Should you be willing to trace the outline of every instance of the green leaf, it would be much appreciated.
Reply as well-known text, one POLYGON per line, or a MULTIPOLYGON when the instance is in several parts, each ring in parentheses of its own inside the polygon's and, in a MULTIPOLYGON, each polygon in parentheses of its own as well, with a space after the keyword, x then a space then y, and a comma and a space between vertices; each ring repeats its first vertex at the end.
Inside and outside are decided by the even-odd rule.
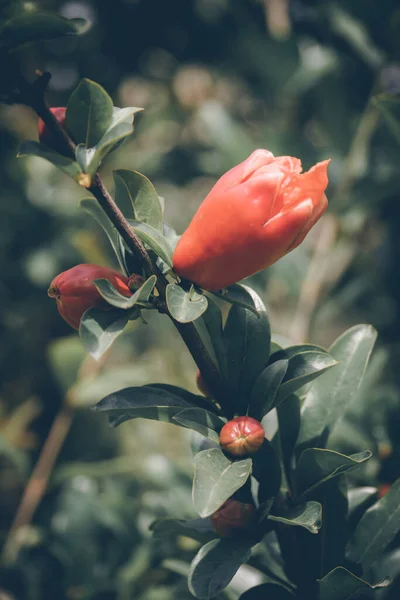
POLYGON ((288 368, 289 360, 279 360, 265 368, 256 380, 251 392, 248 415, 260 421, 268 412, 274 408, 276 395, 288 368))
POLYGON ((182 425, 195 431, 217 443, 219 443, 219 433, 224 425, 224 421, 212 412, 199 408, 190 408, 184 410, 176 415, 173 419, 175 421, 182 425))
POLYGON ((131 210, 133 210, 134 220, 146 223, 161 232, 163 231, 162 216, 162 210, 157 193, 151 181, 141 174, 135 171, 129 170, 118 170, 114 171, 115 193, 115 197, 116 201, 119 206, 131 206, 131 210))
POLYGON ((311 501, 305 502, 305 504, 291 508, 286 512, 284 516, 268 515, 269 520, 292 526, 299 526, 306 529, 313 534, 317 534, 322 524, 322 507, 319 502, 311 501))
POLYGON ((80 201, 80 206, 94 218, 102 228, 106 234, 117 257, 122 270, 126 273, 125 263, 119 242, 119 235, 116 229, 111 222, 98 203, 94 198, 88 197, 90 198, 85 198, 80 201))
POLYGON ((376 559, 380 557, 390 543, 395 537, 400 530, 400 477, 391 487, 388 493, 383 496, 380 500, 365 512, 358 525, 350 542, 347 554, 348 559, 359 564, 363 564, 364 569, 368 568, 376 559))
POLYGON ((123 108, 113 107, 113 111, 111 121, 109 126, 98 142, 94 147, 94 156, 91 165, 91 171, 93 172, 97 170, 102 161, 108 153, 117 148, 124 139, 133 133, 134 129, 134 115, 144 109, 136 107, 129 107, 123 108))
POLYGON ((372 585, 361 579, 343 567, 339 566, 334 569, 318 581, 319 595, 320 600, 351 600, 361 591, 369 592, 376 589, 385 587, 389 584, 387 581, 372 585))
POLYGON ((6 21, 0 28, 0 49, 4 50, 12 51, 26 44, 52 39, 67 35, 76 35, 83 31, 86 27, 86 22, 82 19, 66 19, 54 14, 39 12, 31 12, 6 21))
POLYGON ((206 517, 211 515, 229 498, 239 489, 244 485, 250 475, 252 467, 252 460, 248 458, 243 460, 232 462, 228 459, 219 448, 213 448, 201 452, 196 455, 194 461, 193 502, 196 510, 201 517, 206 517))
POLYGON ((216 537, 215 531, 209 519, 195 519, 189 520, 167 519, 155 520, 151 525, 150 528, 155 538, 171 538, 171 536, 184 536, 198 541, 204 544, 216 537))
POLYGON ((95 152, 94 148, 88 148, 83 144, 77 144, 75 151, 75 157, 78 164, 81 169, 84 173, 90 173, 92 176, 95 172, 90 169, 90 165, 93 159, 95 152))
POLYGON ((265 308, 261 300, 253 290, 242 286, 242 297, 257 310, 258 316, 248 310, 237 305, 233 305, 229 312, 223 333, 224 343, 226 349, 227 377, 235 403, 235 411, 239 414, 246 414, 251 390, 255 381, 266 366, 268 361, 270 350, 270 327, 265 308))
POLYGON ((313 344, 302 344, 300 345, 296 345, 285 348, 277 348, 271 355, 269 362, 269 364, 273 363, 279 360, 286 359, 290 359, 299 354, 306 352, 316 352, 330 355, 327 349, 313 344))
POLYGON ((239 600, 295 600, 297 597, 290 592, 284 587, 280 585, 273 583, 266 583, 251 588, 242 595, 241 595, 239 600))
POLYGON ((337 339, 329 350, 330 355, 340 363, 337 367, 316 380, 311 387, 303 404, 301 424, 298 442, 299 450, 308 447, 320 445, 322 437, 333 428, 336 423, 343 415, 355 397, 361 384, 376 337, 376 332, 374 328, 368 325, 358 325, 350 329, 337 339))
POLYGON ((205 334, 208 338, 207 343, 211 345, 212 350, 221 373, 226 378, 226 363, 225 350, 223 336, 222 314, 220 309, 216 302, 212 299, 211 295, 207 295, 208 305, 207 309, 202 316, 200 320, 196 322, 196 326, 201 320, 204 324, 204 327, 206 331, 205 334))
POLYGON ((104 310, 93 308, 86 311, 81 320, 79 334, 86 351, 97 360, 101 357, 114 341, 122 332, 126 325, 129 319, 129 314, 118 309, 104 310))
POLYGON ((279 427, 273 439, 272 443, 276 449, 277 446, 280 452, 285 471, 287 477, 291 477, 295 446, 300 426, 300 400, 297 396, 293 394, 277 407, 277 414, 279 427))
POLYGON ((319 377, 329 369, 336 366, 338 363, 333 357, 326 353, 311 351, 313 352, 305 352, 298 354, 289 359, 288 367, 282 383, 278 390, 274 404, 276 406, 301 387, 319 377))
POLYGON ((154 251, 156 255, 162 259, 168 266, 172 268, 172 256, 173 252, 164 236, 159 231, 148 224, 128 219, 128 221, 134 231, 141 241, 147 245, 150 249, 154 251))
POLYGON ((253 300, 245 295, 243 291, 245 289, 251 289, 239 284, 235 284, 219 292, 211 292, 219 299, 239 307, 245 308, 256 315, 258 315, 257 308, 254 304, 253 300))
POLYGON ((46 160, 71 177, 75 179, 82 173, 82 171, 78 163, 70 159, 59 154, 55 151, 35 141, 29 140, 21 144, 17 155, 18 157, 35 156, 46 160))
POLYGON ((98 84, 90 80, 85 78, 79 84, 71 95, 67 106, 66 115, 66 127, 77 144, 84 144, 87 148, 91 148, 97 144, 110 126, 113 114, 113 104, 111 99, 105 90, 98 84))
POLYGON ((251 544, 248 540, 232 539, 218 539, 210 542, 202 547, 192 562, 188 580, 189 590, 194 596, 200 600, 209 600, 221 592, 229 583, 241 565, 245 563, 249 560, 251 553, 251 544))
POLYGON ((156 284, 157 279, 156 275, 152 275, 131 297, 126 297, 119 293, 107 279, 98 279, 93 281, 94 284, 103 298, 112 306, 122 309, 130 309, 138 303, 147 303, 156 284))
POLYGON ((180 393, 180 389, 173 386, 165 386, 149 385, 147 386, 139 386, 129 387, 108 395, 92 408, 96 411, 103 411, 109 413, 109 421, 111 425, 115 427, 131 419, 142 418, 166 422, 176 424, 172 419, 176 414, 187 408, 195 407, 198 397, 182 389, 183 394, 180 393))
POLYGON ((297 488, 298 493, 304 495, 311 493, 314 489, 330 479, 358 466, 370 458, 372 454, 369 450, 348 456, 339 453, 331 450, 315 448, 311 448, 303 451, 298 461, 296 472, 297 488))
POLYGON ((381 94, 376 96, 372 99, 372 103, 377 107, 384 117, 391 132, 399 144, 400 142, 400 101, 399 97, 388 94, 381 94))
POLYGON ((282 472, 278 456, 272 444, 266 439, 265 439, 261 447, 253 456, 253 475, 259 483, 258 496, 258 500, 259 504, 263 504, 271 498, 275 497, 278 493, 280 489, 282 477, 282 472))
POLYGON ((357 525, 367 509, 371 507, 378 499, 378 489, 374 487, 359 487, 350 489, 348 493, 349 513, 349 527, 351 531, 354 531, 357 525))
POLYGON ((172 317, 177 321, 181 323, 186 323, 191 322, 197 319, 207 310, 208 302, 205 296, 195 293, 193 295, 192 291, 187 292, 178 285, 176 284, 168 284, 166 290, 166 299, 167 305, 172 317))

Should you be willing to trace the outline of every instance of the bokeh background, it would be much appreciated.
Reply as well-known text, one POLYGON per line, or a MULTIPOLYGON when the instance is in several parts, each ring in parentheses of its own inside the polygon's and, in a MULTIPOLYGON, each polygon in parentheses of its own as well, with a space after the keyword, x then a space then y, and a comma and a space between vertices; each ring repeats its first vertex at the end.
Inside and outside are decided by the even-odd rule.
MULTIPOLYGON (((44 0, 20 3, 19 11, 42 9, 89 20, 91 28, 84 36, 43 43, 19 52, 21 71, 31 80, 37 68, 53 73, 48 94, 50 106, 63 106, 82 76, 98 81, 111 94, 117 106, 141 106, 146 110, 137 116, 135 134, 108 158, 101 172, 111 187, 113 168, 133 168, 148 176, 166 201, 166 220, 181 233, 218 176, 259 148, 301 157, 305 168, 330 157, 329 211, 300 248, 251 281, 268 305, 274 333, 283 342, 311 341, 327 346, 350 325, 369 321, 379 330, 379 342, 364 395, 368 395, 368 411, 355 406, 339 444, 376 452, 372 466, 360 475, 360 483, 382 487, 400 476, 400 375, 398 370, 400 331, 400 148, 395 129, 375 97, 400 94, 400 7, 397 0, 118 0, 44 0)), ((165 542, 152 542, 148 526, 156 517, 194 517, 190 494, 191 474, 190 436, 174 427, 146 421, 129 422, 117 430, 109 429, 105 418, 88 410, 109 391, 147 382, 169 382, 195 391, 195 367, 180 339, 164 317, 150 315, 148 325, 132 325, 99 363, 85 356, 78 337, 59 316, 46 290, 54 275, 84 261, 116 267, 109 245, 96 223, 78 207, 85 191, 42 159, 16 159, 19 142, 37 138, 37 117, 24 106, 0 106, 0 545, 3 549, 0 571, 0 600, 166 600, 190 598, 184 577, 197 543, 178 535, 165 542), (40 456, 36 486, 25 487, 40 456)), ((237 598, 239 592, 258 581, 258 573, 252 565, 244 568, 221 598, 237 598)), ((0 18, 5 18, 11 2, 0 1, 0 18)))

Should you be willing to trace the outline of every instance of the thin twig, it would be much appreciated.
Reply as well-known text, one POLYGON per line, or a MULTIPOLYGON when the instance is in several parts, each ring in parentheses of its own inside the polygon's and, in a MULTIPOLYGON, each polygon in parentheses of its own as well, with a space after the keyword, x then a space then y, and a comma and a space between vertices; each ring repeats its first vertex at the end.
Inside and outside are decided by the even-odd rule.
MULTIPOLYGON (((149 276, 154 273, 157 277, 157 287, 161 300, 165 301, 168 281, 151 259, 144 245, 137 236, 120 210, 97 173, 88 189, 95 197, 135 257, 140 258, 149 276)), ((182 324, 175 321, 167 309, 166 313, 170 317, 188 348, 202 375, 213 395, 229 416, 230 412, 230 400, 218 369, 202 341, 193 323, 182 324)), ((63 149, 64 147, 66 156, 75 158, 75 144, 66 131, 60 124, 49 109, 44 97, 45 90, 51 76, 49 73, 38 73, 38 77, 35 82, 30 83, 21 78, 19 84, 19 96, 14 98, 15 102, 23 103, 33 108, 63 149)))
POLYGON ((47 438, 44 444, 37 462, 33 470, 25 489, 2 551, 2 556, 6 561, 12 559, 16 553, 18 544, 16 544, 17 536, 19 531, 30 523, 36 510, 44 495, 47 488, 49 479, 63 444, 72 424, 74 413, 72 409, 66 405, 63 406, 55 418, 47 438))

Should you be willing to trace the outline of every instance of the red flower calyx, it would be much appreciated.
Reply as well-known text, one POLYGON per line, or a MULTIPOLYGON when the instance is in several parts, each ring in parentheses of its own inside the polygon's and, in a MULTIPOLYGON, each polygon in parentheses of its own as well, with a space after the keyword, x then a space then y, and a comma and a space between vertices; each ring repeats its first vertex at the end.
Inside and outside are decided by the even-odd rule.
POLYGON ((219 439, 222 449, 234 456, 244 456, 256 453, 263 444, 265 436, 265 432, 260 422, 253 418, 245 416, 236 417, 225 424, 221 430, 219 439))
POLYGON ((214 528, 220 537, 231 537, 237 535, 242 535, 251 531, 254 523, 254 518, 256 514, 256 509, 254 505, 240 502, 231 498, 230 498, 210 517, 214 528))
POLYGON ((119 293, 127 297, 131 297, 133 293, 129 286, 129 279, 123 275, 109 268, 93 264, 80 264, 60 274, 52 281, 48 291, 49 296, 56 299, 58 311, 67 323, 76 329, 79 329, 81 319, 86 310, 93 308, 109 308, 108 304, 102 297, 93 282, 95 279, 107 279, 119 293))
POLYGON ((300 159, 288 156, 276 157, 269 151, 260 149, 253 152, 246 160, 223 175, 211 190, 199 208, 187 229, 179 240, 173 256, 173 268, 179 276, 192 282, 209 291, 221 289, 264 269, 298 246, 326 209, 328 202, 324 192, 328 184, 327 169, 329 160, 318 163, 303 174, 300 159))

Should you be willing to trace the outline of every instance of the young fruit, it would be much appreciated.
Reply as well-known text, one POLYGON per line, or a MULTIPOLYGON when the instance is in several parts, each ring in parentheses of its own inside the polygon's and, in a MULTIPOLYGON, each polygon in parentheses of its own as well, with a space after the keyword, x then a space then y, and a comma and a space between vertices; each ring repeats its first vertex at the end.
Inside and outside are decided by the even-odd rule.
POLYGON ((224 425, 221 430, 219 439, 221 447, 227 452, 234 456, 244 456, 252 454, 258 451, 264 442, 265 432, 260 422, 253 418, 245 416, 241 416, 233 419, 224 425))
POLYGON ((131 297, 133 293, 129 286, 129 279, 123 275, 109 268, 93 264, 81 264, 70 269, 60 274, 52 281, 48 290, 48 295, 56 299, 58 311, 65 320, 75 329, 79 329, 81 318, 84 313, 90 308, 109 308, 108 304, 102 297, 93 283, 93 280, 100 279, 107 279, 119 293, 127 297, 131 297))
MULTIPOLYGON (((42 119, 39 119, 38 126, 39 141, 43 144, 54 150, 59 151, 57 142, 54 138, 53 134, 49 130, 45 124, 42 119)), ((66 107, 53 107, 49 109, 53 114, 62 127, 65 128, 66 114, 66 107)))
POLYGON ((245 504, 233 499, 229 499, 210 517, 214 528, 220 537, 229 537, 237 535, 242 535, 251 532, 254 519, 256 512, 256 508, 251 504, 245 504))
POLYGON ((253 152, 246 160, 229 171, 219 179, 201 205, 178 243, 173 256, 173 268, 179 276, 192 282, 209 291, 214 291, 223 288, 266 268, 298 246, 326 209, 328 202, 324 193, 328 183, 327 170, 328 160, 318 163, 303 174, 300 160, 290 156, 275 157, 270 151, 260 149, 253 152))

